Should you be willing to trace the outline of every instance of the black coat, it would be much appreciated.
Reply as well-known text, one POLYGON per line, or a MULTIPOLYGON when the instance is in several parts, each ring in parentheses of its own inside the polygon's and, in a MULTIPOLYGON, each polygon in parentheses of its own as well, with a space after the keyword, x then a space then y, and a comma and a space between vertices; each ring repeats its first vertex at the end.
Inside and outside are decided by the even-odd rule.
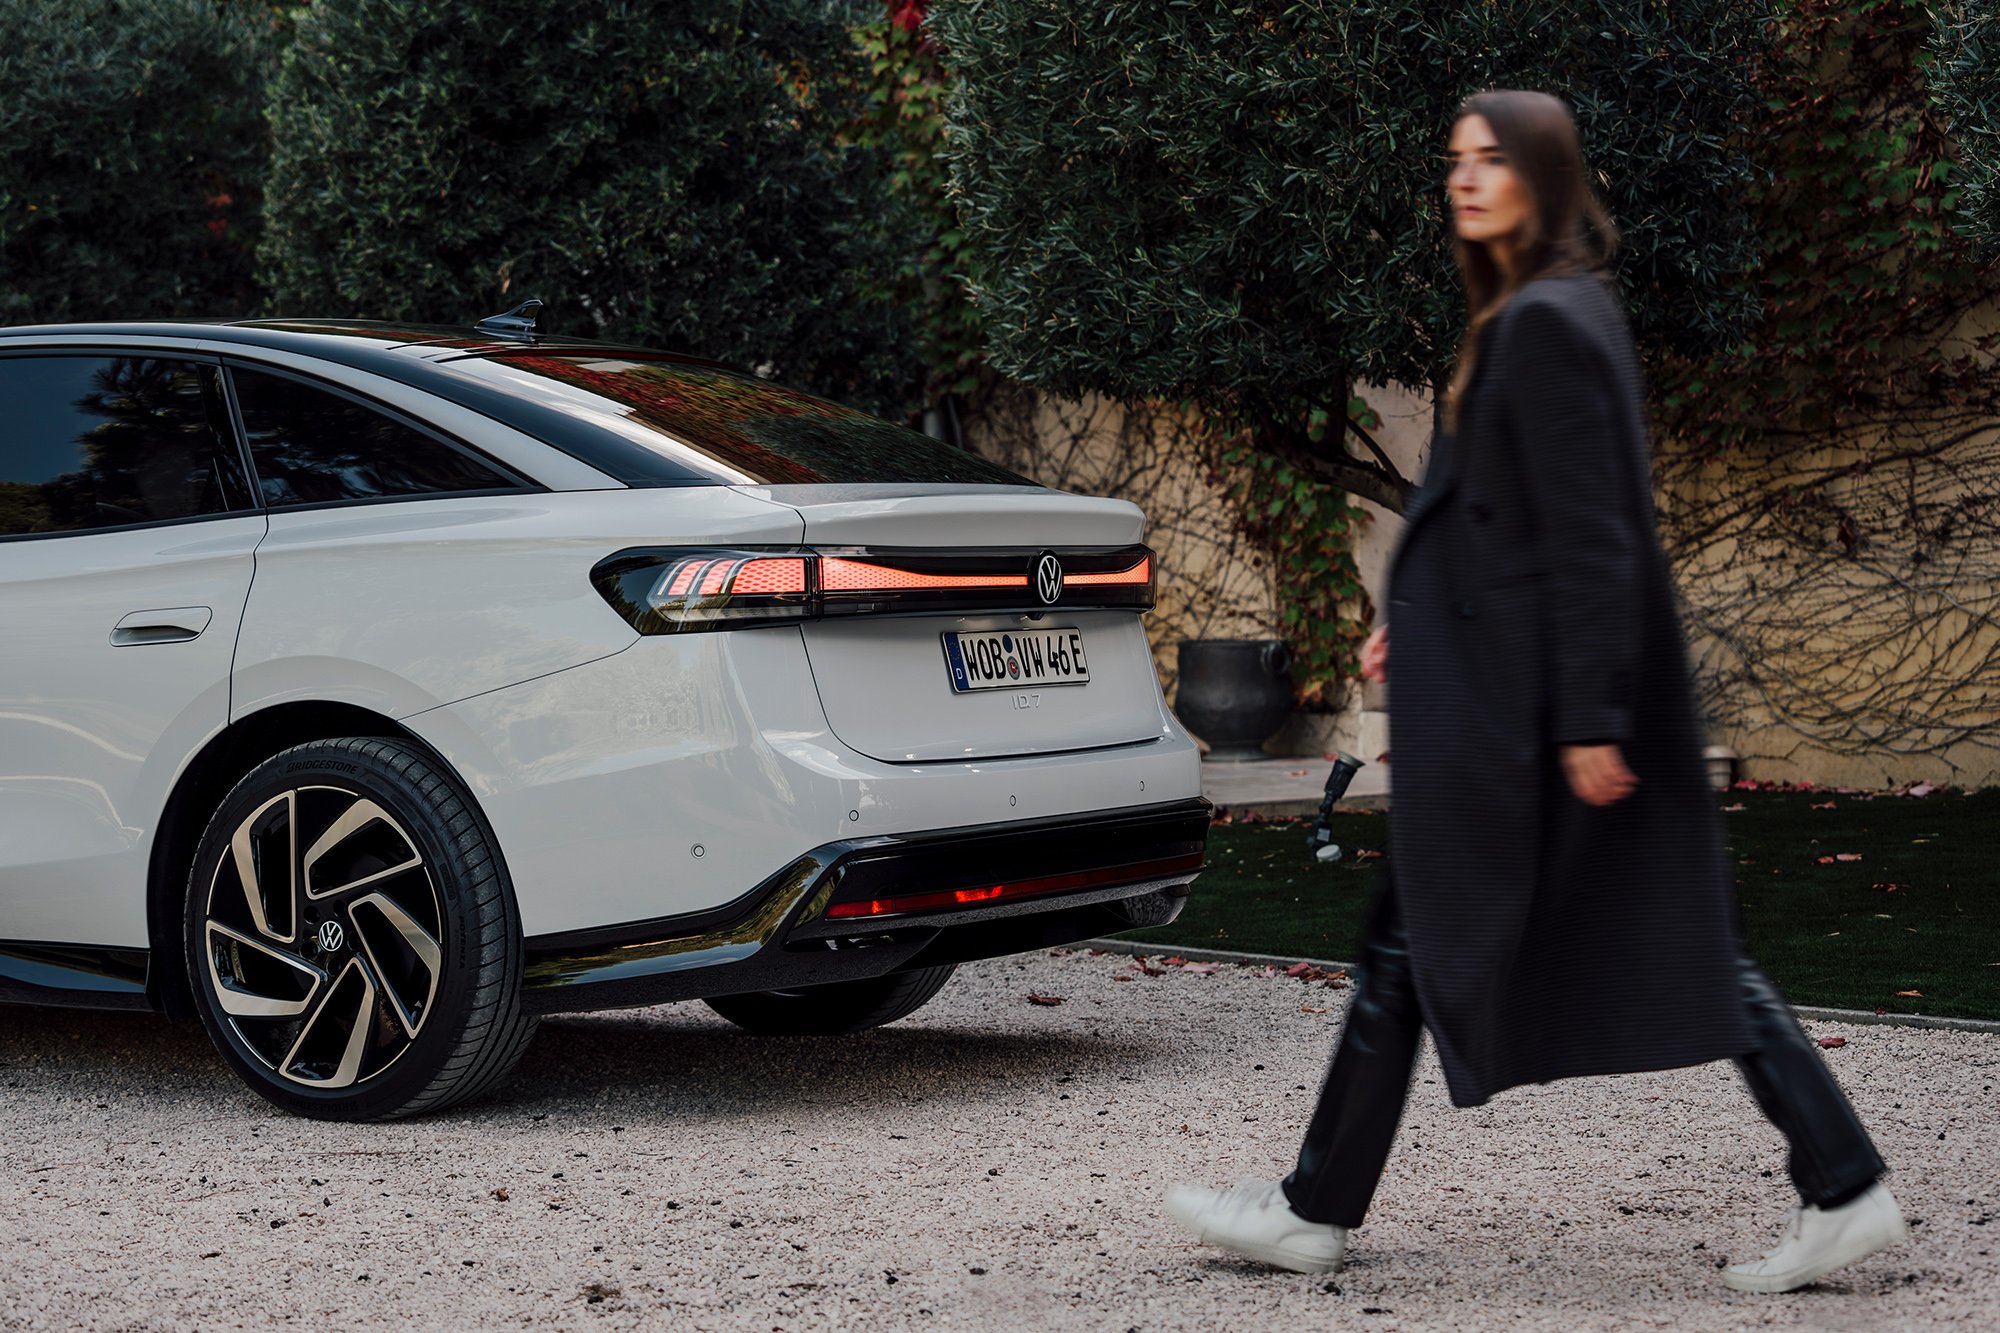
POLYGON ((1419 995, 1457 1105, 1477 1105, 1509 1086, 1561 1077, 1677 1067, 1743 1054, 1753 1048, 1736 988, 1737 912, 1715 793, 1709 787, 1669 569, 1655 529, 1641 375, 1622 313, 1602 280, 1583 274, 1526 283, 1486 333, 1453 438, 1441 436, 1390 567, 1389 661, 1394 790, 1391 859, 1419 995), (1616 741, 1640 785, 1612 807, 1589 808, 1571 794, 1557 762, 1559 744, 1616 741))

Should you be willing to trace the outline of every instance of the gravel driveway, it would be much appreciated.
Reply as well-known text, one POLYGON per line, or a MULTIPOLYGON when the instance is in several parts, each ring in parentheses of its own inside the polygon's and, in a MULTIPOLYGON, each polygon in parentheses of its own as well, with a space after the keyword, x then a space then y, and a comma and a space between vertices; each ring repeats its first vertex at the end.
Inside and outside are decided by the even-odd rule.
POLYGON ((1477 1111, 1453 1111, 1428 1054, 1372 1221, 1351 1240, 1349 1269, 1330 1280, 1264 1271, 1181 1241, 1157 1206, 1170 1182, 1274 1176, 1287 1166, 1348 992, 1237 967, 1146 975, 1121 957, 1074 952, 970 965, 931 1006, 897 1026, 848 1040, 753 1040, 693 1004, 548 1022, 516 1080, 494 1100, 421 1122, 347 1128, 288 1118, 238 1088, 196 1029, 143 1017, 0 1008, 0 1328, 642 1326, 771 1330, 931 1327, 1518 1329, 1638 1328, 1993 1329, 2000 1321, 2000 1036, 1814 1024, 1849 1044, 1826 1053, 1890 1158, 1917 1240, 1794 1297, 1738 1296, 1720 1287, 1715 1266, 1766 1249, 1790 1200, 1779 1140, 1728 1067, 1518 1090, 1477 1111))

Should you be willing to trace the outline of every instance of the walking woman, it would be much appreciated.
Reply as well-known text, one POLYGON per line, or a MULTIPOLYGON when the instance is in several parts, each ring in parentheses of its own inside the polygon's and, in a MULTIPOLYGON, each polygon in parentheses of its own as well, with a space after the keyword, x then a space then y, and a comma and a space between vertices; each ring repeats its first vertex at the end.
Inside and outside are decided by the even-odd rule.
POLYGON ((1440 432, 1390 569, 1390 620, 1364 648, 1364 672, 1384 680, 1394 641, 1392 867, 1364 934, 1353 1002, 1294 1171, 1282 1181, 1220 1190, 1176 1186, 1167 1209, 1202 1240, 1296 1272, 1338 1268, 1347 1230, 1362 1223, 1402 1112, 1421 1030, 1432 1032, 1455 1105, 1473 1107, 1518 1084, 1736 1060, 1760 1108, 1790 1142, 1790 1173, 1801 1199, 1774 1251, 1722 1274, 1739 1291, 1788 1291, 1908 1237, 1874 1146, 1783 1000, 1742 948, 1716 800, 1709 786, 1667 562, 1655 530, 1640 369, 1604 264, 1616 235, 1589 188, 1574 123, 1564 103, 1540 92, 1488 91, 1464 102, 1451 133, 1449 192, 1471 318, 1440 432))

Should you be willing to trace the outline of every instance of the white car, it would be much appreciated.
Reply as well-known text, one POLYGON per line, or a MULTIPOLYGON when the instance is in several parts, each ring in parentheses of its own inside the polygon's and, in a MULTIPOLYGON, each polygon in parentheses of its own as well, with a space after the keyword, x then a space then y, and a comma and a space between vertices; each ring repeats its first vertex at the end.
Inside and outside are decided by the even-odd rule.
POLYGON ((1202 862, 1207 826, 1195 746, 1165 707, 1142 630, 1154 573, 1133 505, 1052 492, 923 435, 712 363, 631 348, 537 336, 528 307, 470 330, 329 322, 62 326, 0 330, 0 988, 5 1000, 198 1013, 227 1062, 272 1103, 315 1117, 375 1120, 439 1108, 491 1087, 513 1067, 541 1014, 698 998, 757 1033, 836 1033, 889 1022, 925 1003, 959 963, 1174 920, 1202 862))

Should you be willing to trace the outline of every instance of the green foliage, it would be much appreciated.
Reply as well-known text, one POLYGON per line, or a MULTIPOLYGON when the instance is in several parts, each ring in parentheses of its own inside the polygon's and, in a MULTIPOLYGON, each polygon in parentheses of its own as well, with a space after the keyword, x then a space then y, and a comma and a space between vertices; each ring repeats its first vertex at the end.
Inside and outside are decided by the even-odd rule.
POLYGON ((898 15, 860 26, 855 34, 868 67, 862 89, 865 108, 855 141, 890 155, 890 196, 898 208, 906 211, 918 242, 898 255, 888 295, 920 319, 920 351, 928 373, 925 397, 931 401, 946 393, 968 393, 978 386, 985 341, 978 313, 960 276, 972 259, 948 192, 949 174, 942 152, 946 127, 942 104, 948 78, 939 48, 922 33, 919 17, 905 0, 898 15))
MULTIPOLYGON (((1254 434, 1245 432, 1219 449, 1213 476, 1235 508, 1240 529, 1273 558, 1281 632, 1294 652, 1293 679, 1299 704, 1307 710, 1336 711, 1342 702, 1338 684, 1358 671, 1358 652, 1373 616, 1353 552, 1365 511, 1346 495, 1269 451, 1257 448, 1254 434)), ((1372 430, 1381 423, 1363 399, 1355 397, 1347 404, 1347 422, 1350 429, 1372 430)), ((1316 412, 1309 428, 1318 442, 1334 424, 1328 412, 1316 412)))
POLYGON ((1958 157, 1926 90, 1934 23, 1924 0, 1791 0, 1761 77, 1765 106, 1750 140, 1759 166, 1744 196, 1758 219, 1760 262, 1740 284, 1762 313, 1745 339, 1707 358, 1669 358, 1657 368, 1657 397, 1666 433, 1714 451, 1753 440, 1814 442, 1837 430, 1875 425, 1906 429, 1950 414, 2000 411, 1991 362, 2000 342, 1965 325, 1966 315, 2000 294, 2000 265, 1980 258, 1961 224, 1967 202, 1958 157))
POLYGON ((1992 0, 1944 0, 1933 5, 1936 23, 1931 43, 1930 87, 1933 100, 1958 144, 1959 185, 1966 192, 1960 204, 1960 221, 1965 230, 1991 247, 2000 248, 2000 4, 1992 0))
POLYGON ((940 0, 931 18, 961 82, 949 102, 954 188, 982 267, 978 289, 996 367, 1057 392, 1188 398, 1260 426, 1260 447, 1290 449, 1325 477, 1398 506, 1401 479, 1330 444, 1325 454, 1300 439, 1311 407, 1338 406, 1356 380, 1432 385, 1447 374, 1462 326, 1461 297, 1442 216, 1441 144, 1464 95, 1492 85, 1553 88, 1569 95, 1628 246, 1619 272, 1645 342, 1693 352, 1733 334, 1752 311, 1734 277, 1752 254, 1742 192, 1753 171, 1730 128, 1750 119, 1767 7, 1739 0, 1455 1, 1144 3, 1124 0, 940 0))
POLYGON ((0 8, 0 119, 0 323, 246 314, 253 304, 252 252, 266 151, 261 109, 270 20, 254 9, 206 0, 11 0, 0 8))
POLYGON ((276 306, 287 312, 468 323, 531 295, 545 298, 558 331, 660 344, 752 366, 778 379, 874 410, 901 411, 920 379, 909 319, 869 286, 910 240, 886 224, 879 155, 842 138, 860 112, 847 95, 861 76, 849 26, 860 17, 860 0, 614 0, 578 8, 521 0, 342 0, 303 13, 269 103, 276 143, 262 271, 276 306))

